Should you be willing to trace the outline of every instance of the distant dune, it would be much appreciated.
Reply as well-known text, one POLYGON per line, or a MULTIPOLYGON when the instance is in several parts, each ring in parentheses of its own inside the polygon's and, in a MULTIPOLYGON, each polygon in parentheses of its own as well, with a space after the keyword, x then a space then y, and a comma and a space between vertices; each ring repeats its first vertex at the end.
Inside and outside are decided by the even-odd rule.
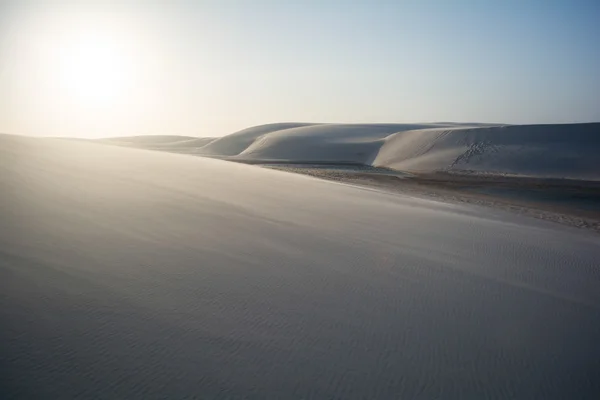
POLYGON ((600 123, 552 125, 501 125, 442 123, 430 124, 334 124, 280 123, 253 127, 219 138, 164 137, 172 140, 153 138, 136 138, 112 140, 135 146, 182 152, 241 161, 267 161, 347 163, 355 163, 412 172, 444 172, 507 175, 594 180, 600 180, 600 123))
POLYGON ((300 127, 310 126, 319 124, 299 123, 278 123, 253 127, 219 138, 211 143, 201 150, 201 154, 206 154, 222 156, 235 156, 246 150, 250 146, 257 140, 269 134, 300 127))
POLYGON ((97 141, 115 143, 142 144, 172 144, 187 141, 198 139, 197 137, 188 136, 172 135, 137 135, 135 136, 109 137, 110 138, 97 139, 97 141))
POLYGON ((201 154, 220 156, 226 155, 246 159, 305 161, 340 161, 370 164, 386 137, 397 132, 440 126, 429 124, 271 124, 248 129, 223 137, 200 150, 201 154))
POLYGON ((568 125, 528 125, 475 128, 435 129, 397 133, 388 137, 375 158, 373 165, 403 170, 416 171, 441 171, 520 175, 537 177, 583 179, 596 180, 600 178, 600 124, 570 124, 568 125))
POLYGON ((171 151, 185 153, 193 152, 197 149, 202 147, 212 142, 216 138, 204 137, 198 137, 171 135, 141 135, 137 136, 116 137, 99 139, 95 140, 97 142, 108 144, 130 147, 144 148, 145 149, 171 151))

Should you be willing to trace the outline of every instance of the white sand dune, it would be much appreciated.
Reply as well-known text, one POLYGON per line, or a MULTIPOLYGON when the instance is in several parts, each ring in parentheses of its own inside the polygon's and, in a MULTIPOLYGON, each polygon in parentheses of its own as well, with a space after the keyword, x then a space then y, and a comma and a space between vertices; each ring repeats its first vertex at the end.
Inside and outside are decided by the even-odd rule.
POLYGON ((98 141, 113 143, 133 144, 148 145, 174 144, 199 139, 191 136, 169 135, 137 135, 135 136, 109 137, 109 138, 98 139, 98 141))
POLYGON ((220 138, 196 150, 196 154, 250 160, 287 160, 293 162, 351 162, 412 172, 460 172, 594 180, 600 180, 600 124, 528 125, 492 126, 493 125, 440 123, 436 124, 274 124, 255 127, 220 138))
POLYGON ((431 124, 270 124, 247 129, 224 137, 201 149, 200 154, 216 156, 235 156, 239 158, 250 159, 304 161, 341 161, 362 163, 370 160, 382 144, 382 140, 393 133, 408 130, 439 126, 431 124))
POLYGON ((228 156, 238 155, 248 147, 254 143, 257 139, 272 132, 277 132, 298 127, 314 125, 319 124, 299 123, 278 123, 253 127, 219 138, 203 148, 201 153, 209 155, 228 156))
MULTIPOLYGON (((589 233, 489 209, 452 205, 374 191, 218 160, 88 143, 0 135, 0 334, 2 366, 1 386, 4 399, 94 398, 317 399, 430 399, 435 398, 600 399, 600 291, 600 241, 589 233)), ((401 135, 386 138, 384 146, 397 146, 401 135)), ((357 130, 356 136, 340 134, 348 143, 362 136, 357 130)), ((383 140, 391 129, 381 128, 376 136, 383 140)))
POLYGON ((600 174, 600 124, 569 124, 567 125, 530 125, 475 128, 433 129, 398 133, 387 138, 380 150, 373 164, 396 169, 418 171, 464 171, 497 174, 505 174, 543 177, 599 180, 600 174))
POLYGON ((209 137, 196 137, 172 135, 143 135, 139 136, 115 137, 109 138, 97 139, 93 141, 108 144, 129 147, 135 147, 149 149, 171 151, 187 152, 188 150, 192 152, 196 149, 205 146, 215 140, 215 138, 209 137))
POLYGON ((254 140, 252 144, 239 154, 239 158, 260 159, 280 159, 298 161, 348 161, 366 164, 370 164, 374 155, 381 146, 383 139, 396 132, 424 127, 421 125, 394 124, 325 124, 275 131, 254 140))

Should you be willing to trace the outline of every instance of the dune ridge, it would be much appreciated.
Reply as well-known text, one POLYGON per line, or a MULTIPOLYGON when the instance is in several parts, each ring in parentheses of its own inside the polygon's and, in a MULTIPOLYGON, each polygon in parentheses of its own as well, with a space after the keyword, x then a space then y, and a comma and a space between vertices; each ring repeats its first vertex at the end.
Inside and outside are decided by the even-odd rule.
POLYGON ((442 172, 496 175, 505 175, 588 180, 600 180, 600 123, 540 125, 517 125, 440 123, 418 124, 353 124, 277 123, 252 127, 220 138, 167 137, 172 140, 146 139, 113 139, 112 143, 162 150, 176 151, 237 161, 253 162, 350 163, 418 173, 431 173, 442 172))

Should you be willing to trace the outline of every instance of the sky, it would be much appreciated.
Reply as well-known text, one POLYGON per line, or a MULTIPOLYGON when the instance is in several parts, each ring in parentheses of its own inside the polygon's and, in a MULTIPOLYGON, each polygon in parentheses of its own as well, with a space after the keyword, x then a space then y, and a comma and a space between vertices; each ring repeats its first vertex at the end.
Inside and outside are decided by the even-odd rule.
POLYGON ((431 122, 560 123, 600 121, 600 2, 596 0, 545 1, 529 0, 497 0, 293 1, 279 0, 105 1, 0 0, 0 132, 26 135, 95 137, 149 134, 173 134, 199 136, 222 136, 251 126, 276 122, 431 122))

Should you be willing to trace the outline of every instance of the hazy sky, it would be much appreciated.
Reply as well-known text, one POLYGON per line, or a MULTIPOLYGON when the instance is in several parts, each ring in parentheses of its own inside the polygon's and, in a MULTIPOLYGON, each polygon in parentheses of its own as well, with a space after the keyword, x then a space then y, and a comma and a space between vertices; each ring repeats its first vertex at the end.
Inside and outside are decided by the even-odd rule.
POLYGON ((526 123, 548 123, 600 121, 600 1, 425 0, 367 1, 254 0, 174 1, 54 1, 0 0, 0 132, 20 134, 94 136, 146 134, 223 135, 253 125, 285 121, 330 122, 429 122, 438 121, 526 123))

